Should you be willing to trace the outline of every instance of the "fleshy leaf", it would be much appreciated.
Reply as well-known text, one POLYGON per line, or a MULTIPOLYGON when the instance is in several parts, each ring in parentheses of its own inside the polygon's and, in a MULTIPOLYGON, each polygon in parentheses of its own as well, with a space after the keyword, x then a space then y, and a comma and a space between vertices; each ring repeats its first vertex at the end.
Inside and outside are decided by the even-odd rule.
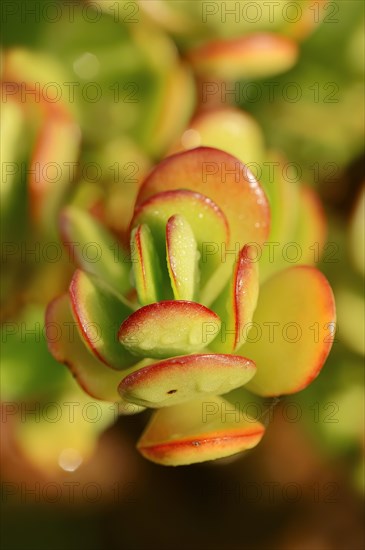
POLYGON ((288 161, 282 153, 276 150, 269 150, 266 155, 266 161, 263 165, 261 182, 269 198, 271 215, 271 221, 270 240, 277 240, 281 241, 291 235, 297 218, 298 202, 298 197, 300 186, 296 180, 297 174, 291 173, 288 165, 288 161), (283 205, 290 205, 290 207, 283 208, 283 205))
POLYGON ((131 231, 131 247, 133 259, 132 264, 136 290, 140 304, 145 305, 155 302, 163 298, 160 294, 161 284, 161 271, 159 263, 156 257, 156 253, 152 235, 147 225, 140 225, 131 231))
POLYGON ((297 222, 293 239, 299 246, 301 253, 300 264, 313 264, 319 261, 321 256, 326 239, 326 219, 321 202, 315 190, 307 186, 301 185, 299 189, 299 196, 297 222))
POLYGON ((335 289, 336 303, 340 328, 340 340, 357 353, 363 356, 365 355, 365 322, 364 313, 365 305, 363 291, 352 286, 343 284, 335 289))
POLYGON ((123 369, 136 363, 137 359, 128 352, 118 341, 117 335, 120 324, 131 312, 132 308, 116 292, 103 281, 94 276, 78 269, 72 279, 69 289, 73 314, 79 325, 82 338, 89 349, 95 354, 97 358, 110 367, 117 369, 123 369))
POLYGON ((99 164, 103 174, 113 171, 113 178, 108 178, 101 187, 100 182, 81 181, 78 185, 76 192, 80 190, 80 183, 84 189, 86 203, 90 201, 89 189, 92 185, 92 193, 96 196, 93 202, 100 200, 98 212, 99 217, 128 249, 130 244, 130 234, 129 227, 133 214, 135 202, 141 184, 150 169, 150 161, 145 154, 130 136, 123 133, 113 139, 104 141, 96 148, 92 149, 85 159, 99 164))
POLYGON ((199 303, 194 302, 173 300, 160 302, 142 307, 129 316, 122 324, 119 331, 119 338, 124 347, 134 353, 144 357, 163 358, 197 352, 207 346, 218 333, 220 326, 220 319, 215 313, 199 303))
POLYGON ((291 68, 297 60, 298 54, 297 44, 289 38, 269 33, 258 33, 228 40, 217 40, 204 44, 189 52, 188 57, 197 73, 201 75, 226 80, 236 80, 241 78, 250 79, 271 76, 285 71, 291 68))
MULTIPOLYGON (((147 120, 144 120, 142 141, 145 150, 149 151, 154 156, 161 156, 161 151, 165 151, 178 132, 185 127, 194 109, 195 97, 195 90, 193 73, 188 65, 176 63, 171 69, 166 71, 164 75, 161 75, 158 92, 155 95, 156 103, 154 112, 149 109, 147 120)), ((167 50, 163 50, 164 57, 167 50)), ((149 27, 148 34, 152 31, 149 27)))
MULTIPOLYGON (((242 110, 231 107, 220 107, 202 111, 190 122, 189 126, 182 135, 178 144, 170 153, 175 153, 182 150, 186 150, 201 146, 215 147, 228 153, 236 157, 249 166, 251 162, 256 167, 261 166, 264 159, 264 140, 261 129, 255 119, 250 115, 242 110)), ((217 94, 220 99, 220 88, 217 84, 217 94)))
POLYGON ((144 457, 156 463, 172 466, 185 465, 226 457, 253 448, 262 438, 264 431, 264 426, 258 422, 242 414, 229 403, 222 398, 210 396, 167 408, 162 408, 155 412, 138 443, 137 448, 144 457))
MULTIPOLYGON (((250 242, 261 244, 268 238, 270 219, 269 207, 264 191, 246 166, 234 157, 220 150, 207 147, 199 147, 194 149, 173 155, 163 160, 151 173, 144 182, 137 199, 137 206, 152 195, 165 191, 183 189, 189 189, 209 197, 223 212, 229 222, 230 234, 230 242, 240 250, 244 245, 250 242)), ((227 251, 223 251, 223 261, 233 256, 227 251)), ((195 234, 193 225, 186 212, 182 212, 190 223, 195 234)))
POLYGON ((140 223, 148 224, 158 244, 161 262, 165 261, 166 251, 166 225, 170 217, 177 214, 182 215, 190 225, 197 243, 200 255, 200 260, 201 286, 208 280, 212 273, 221 263, 221 247, 228 246, 229 236, 229 227, 226 217, 217 205, 209 198, 199 193, 184 189, 177 189, 158 193, 137 206, 132 223, 132 227, 140 223))
POLYGON ((287 260, 290 252, 297 253, 297 248, 294 237, 298 217, 299 203, 299 193, 300 185, 293 179, 286 177, 288 166, 287 160, 282 155, 276 151, 270 151, 267 155, 267 162, 263 164, 262 183, 270 201, 271 223, 270 235, 267 243, 262 247, 258 251, 260 262, 260 277, 262 281, 266 279, 278 270, 292 266, 287 260), (289 243, 293 243, 293 251, 290 247, 289 243))
POLYGON ((326 221, 322 206, 318 196, 314 189, 304 185, 299 185, 288 177, 283 177, 287 167, 281 155, 271 152, 270 161, 277 164, 274 180, 266 183, 271 205, 272 223, 270 236, 269 240, 262 249, 260 261, 260 270, 261 280, 265 280, 279 270, 296 265, 310 265, 319 261, 325 241, 326 233, 326 221), (283 208, 283 204, 290 205, 290 208, 283 208))
POLYGON ((364 185, 357 199, 355 208, 352 214, 349 231, 349 249, 354 265, 360 274, 365 275, 365 187, 364 185))
POLYGON ((70 254, 75 260, 76 265, 88 272, 100 277, 121 293, 127 292, 130 288, 129 273, 130 275, 130 265, 128 255, 105 227, 88 213, 74 206, 69 206, 62 211, 60 218, 60 225, 61 235, 65 246, 70 250, 70 254))
POLYGON ((219 315, 222 320, 221 331, 217 337, 210 346, 213 351, 231 353, 238 349, 245 342, 247 335, 247 327, 251 323, 258 299, 259 287, 258 262, 254 260, 254 254, 252 257, 252 248, 247 244, 241 251, 237 261, 234 266, 232 279, 216 302, 212 305, 212 309, 219 315))
POLYGON ((191 227, 182 215, 174 215, 168 221, 166 228, 166 242, 167 264, 175 300, 194 300, 196 297, 198 278, 198 256, 197 245, 191 227))
POLYGON ((155 408, 170 406, 190 400, 202 395, 220 395, 247 383, 255 375, 255 366, 253 362, 240 356, 211 354, 197 354, 168 359, 145 367, 128 375, 120 384, 119 391, 124 400, 140 405, 155 408))
POLYGON ((60 362, 66 364, 82 389, 93 398, 118 403, 119 411, 125 414, 133 414, 139 412, 145 408, 123 401, 117 390, 121 379, 121 373, 107 367, 89 352, 81 338, 76 324, 73 318, 69 295, 65 294, 51 301, 46 312, 46 333, 48 337, 48 347, 55 359, 60 362))
POLYGON ((260 289, 259 299, 253 320, 253 325, 246 342, 238 351, 256 362, 257 372, 254 379, 248 383, 247 388, 255 393, 265 396, 275 396, 297 392, 306 387, 319 373, 331 349, 336 318, 333 294, 327 280, 316 268, 307 266, 296 266, 277 273, 264 283, 260 289))

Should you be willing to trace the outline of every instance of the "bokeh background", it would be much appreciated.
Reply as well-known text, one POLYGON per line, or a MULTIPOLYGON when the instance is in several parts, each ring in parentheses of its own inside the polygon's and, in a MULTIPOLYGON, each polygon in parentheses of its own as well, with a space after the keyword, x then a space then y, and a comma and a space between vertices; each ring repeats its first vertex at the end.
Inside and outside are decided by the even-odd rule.
POLYGON ((190 0, 4 1, 2 8, 2 268, 1 291, 2 350, 1 367, 2 393, 2 490, 1 537, 3 550, 120 549, 210 549, 355 550, 365 548, 362 515, 364 480, 364 317, 363 278, 364 271, 363 74, 364 60, 363 7, 360 1, 205 2, 190 0), (190 467, 164 468, 147 462, 135 451, 135 444, 146 423, 148 413, 119 418, 114 405, 93 402, 77 388, 67 369, 55 361, 48 352, 44 331, 44 311, 49 300, 66 289, 74 266, 60 244, 56 218, 63 204, 75 204, 93 213, 123 240, 134 198, 144 176, 153 165, 173 150, 193 145, 196 137, 188 123, 197 112, 230 107, 253 116, 242 145, 242 157, 259 164, 262 150, 274 149, 291 162, 303 181, 318 192, 328 221, 327 239, 320 265, 334 288, 338 311, 337 333, 331 354, 319 378, 300 394, 271 402, 264 417, 268 432, 258 447, 240 457, 190 467), (280 39, 261 55, 249 46, 235 59, 229 41, 254 34, 262 41, 265 33, 280 39), (200 51, 213 41, 218 57, 206 65, 200 51), (39 176, 29 171, 30 162, 38 161, 48 171, 39 176))

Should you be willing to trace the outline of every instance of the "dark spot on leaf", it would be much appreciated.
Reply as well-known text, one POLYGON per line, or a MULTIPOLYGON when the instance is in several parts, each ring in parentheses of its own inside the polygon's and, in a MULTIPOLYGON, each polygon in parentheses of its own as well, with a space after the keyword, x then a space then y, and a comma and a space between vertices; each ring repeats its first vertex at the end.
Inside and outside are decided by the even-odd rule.
POLYGON ((166 393, 169 394, 173 394, 177 392, 177 390, 175 389, 171 389, 173 390, 170 390, 166 393))

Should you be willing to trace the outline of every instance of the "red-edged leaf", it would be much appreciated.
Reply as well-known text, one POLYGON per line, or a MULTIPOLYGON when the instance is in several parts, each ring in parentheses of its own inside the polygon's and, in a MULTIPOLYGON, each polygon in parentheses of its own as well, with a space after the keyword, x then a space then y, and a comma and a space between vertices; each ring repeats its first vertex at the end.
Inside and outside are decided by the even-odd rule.
POLYGON ((247 388, 260 395, 271 396, 294 393, 306 387, 319 373, 331 349, 336 318, 333 293, 325 277, 315 268, 307 266, 296 266, 277 273, 265 282, 260 289, 259 299, 253 320, 253 326, 247 337, 247 343, 238 351, 256 362, 257 372, 254 379, 248 383, 247 388))
POLYGON ((119 339, 125 348, 138 355, 144 357, 163 358, 197 352, 207 346, 218 333, 220 326, 220 319, 215 313, 204 306, 195 302, 171 300, 148 305, 137 310, 124 321, 119 330, 119 339))
POLYGON ((210 396, 171 407, 159 409, 153 416, 141 437, 137 446, 142 455, 152 461, 160 464, 172 466, 185 465, 212 460, 233 455, 252 448, 258 444, 264 433, 264 426, 251 418, 243 415, 224 399, 210 396))
POLYGON ((119 391, 124 400, 144 406, 156 408, 174 405, 204 395, 220 395, 247 383, 255 375, 255 366, 253 362, 240 356, 211 354, 195 354, 186 356, 171 358, 134 371, 121 381, 119 391))

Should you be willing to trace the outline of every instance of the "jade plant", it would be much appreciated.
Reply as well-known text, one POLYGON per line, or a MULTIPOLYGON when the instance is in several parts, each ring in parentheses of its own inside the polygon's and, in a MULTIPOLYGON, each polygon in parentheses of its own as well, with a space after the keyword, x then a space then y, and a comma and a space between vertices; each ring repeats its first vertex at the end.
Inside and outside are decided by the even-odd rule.
MULTIPOLYGON (((267 397, 289 394, 302 390, 318 375, 330 351, 335 317, 334 299, 328 282, 317 268, 307 265, 286 267, 259 278, 260 265, 253 251, 268 240, 270 233, 270 207, 264 189, 243 162, 225 151, 210 147, 199 147, 166 157, 147 177, 139 190, 129 231, 130 246, 126 247, 98 220, 77 206, 67 206, 60 215, 60 230, 63 242, 73 254, 77 267, 67 292, 49 303, 46 315, 46 328, 58 327, 57 336, 48 340, 49 350, 57 360, 66 364, 82 388, 93 398, 119 403, 120 413, 136 413, 150 407, 154 412, 137 446, 143 456, 162 465, 183 465, 226 457, 255 447, 266 429, 259 419, 230 414, 229 392, 244 386, 252 393, 267 397), (83 251, 87 243, 93 243, 101 252, 97 261, 89 261, 83 251)), ((281 208, 283 214, 289 206, 283 202, 281 208)))
MULTIPOLYGON (((142 178, 153 158, 159 158, 174 141, 192 114, 196 98, 193 75, 202 76, 199 67, 194 65, 192 51, 186 55, 176 49, 174 41, 161 29, 144 20, 138 25, 118 25, 106 14, 97 25, 104 39, 90 42, 90 30, 95 28, 82 17, 81 8, 76 6, 72 26, 64 17, 55 25, 43 25, 37 36, 38 50, 13 47, 5 51, 3 76, 6 154, 5 159, 13 167, 23 165, 26 177, 22 177, 21 170, 9 173, 3 192, 2 211, 3 235, 11 247, 5 248, 7 264, 3 279, 2 312, 5 320, 31 322, 35 314, 42 317, 42 309, 47 302, 66 288, 71 266, 66 254, 57 262, 32 260, 32 254, 25 263, 20 255, 23 245, 31 250, 34 242, 40 241, 40 251, 46 250, 51 237, 58 248, 55 224, 61 204, 70 202, 90 211, 124 243, 129 241, 128 228, 133 204, 142 178), (97 163, 103 175, 102 182, 83 181, 83 166, 97 163), (90 77, 109 101, 84 101, 90 77), (126 47, 132 51, 134 62, 126 67, 114 53, 126 47), (55 82, 61 101, 48 94, 50 79, 55 82), (48 170, 48 166, 61 169, 60 178, 48 170), (60 37, 56 42, 52 38, 56 33, 60 37), (71 81, 73 85, 71 94, 68 85, 71 81), (94 123, 103 119, 103 126, 94 123), (175 116, 177 104, 179 115, 175 116)), ((11 342, 7 342, 7 357, 13 354, 19 367, 13 368, 14 359, 5 362, 4 371, 11 376, 3 395, 5 399, 32 399, 34 394, 48 396, 55 390, 60 402, 74 392, 73 380, 64 378, 62 371, 52 375, 54 362, 51 357, 38 363, 31 342, 22 342, 20 334, 13 334, 11 342), (17 378, 33 374, 31 384, 18 385, 17 378)), ((47 452, 36 453, 38 463, 57 465, 57 456, 75 434, 81 454, 102 426, 78 426, 71 430, 59 428, 55 439, 48 437, 38 423, 28 422, 21 426, 27 454, 32 458, 32 449, 39 449, 37 443, 29 444, 32 437, 47 441, 47 452)), ((242 67, 247 53, 253 56, 252 42, 244 41, 235 67, 242 67)), ((130 404, 122 407, 123 414, 142 409, 130 404)), ((282 43, 280 39, 271 43, 270 53, 282 43)), ((100 276, 108 278, 108 269, 118 270, 114 263, 100 276)), ((109 422, 115 415, 104 413, 109 422)), ((85 267, 88 272, 93 268, 90 262, 85 267)), ((110 240, 110 246, 115 247, 115 240, 110 240)), ((186 43, 187 51, 193 45, 186 43)))

